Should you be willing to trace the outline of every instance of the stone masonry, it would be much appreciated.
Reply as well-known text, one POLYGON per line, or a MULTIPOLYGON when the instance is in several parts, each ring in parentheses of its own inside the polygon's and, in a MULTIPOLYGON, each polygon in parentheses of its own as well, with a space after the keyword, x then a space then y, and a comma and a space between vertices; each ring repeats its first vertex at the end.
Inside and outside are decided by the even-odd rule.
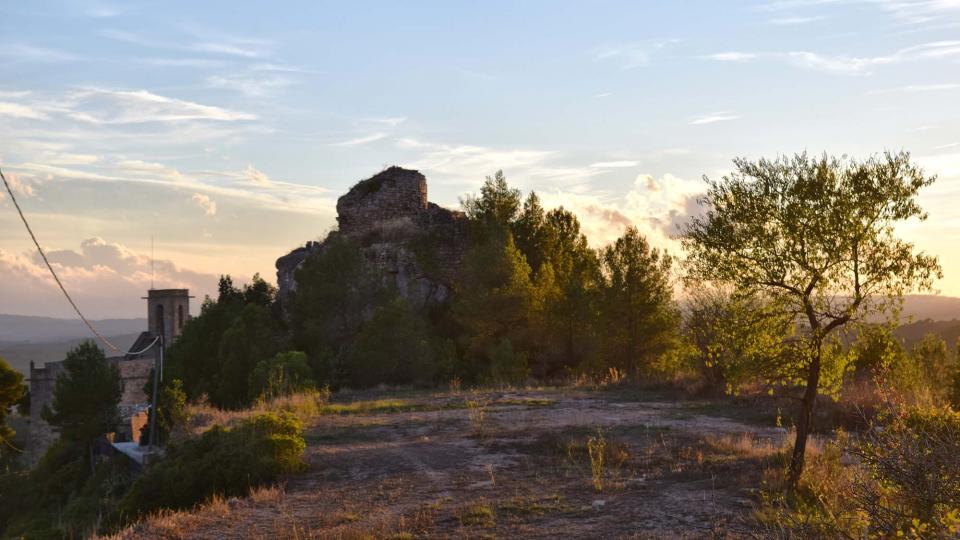
POLYGON ((429 202, 426 178, 418 171, 395 167, 390 167, 368 179, 359 182, 337 200, 338 228, 324 242, 310 242, 277 260, 277 280, 282 304, 296 289, 295 273, 311 255, 322 252, 328 240, 337 235, 343 235, 359 244, 363 257, 365 268, 396 288, 399 294, 417 308, 444 301, 455 284, 467 243, 467 219, 462 212, 450 210, 429 202))

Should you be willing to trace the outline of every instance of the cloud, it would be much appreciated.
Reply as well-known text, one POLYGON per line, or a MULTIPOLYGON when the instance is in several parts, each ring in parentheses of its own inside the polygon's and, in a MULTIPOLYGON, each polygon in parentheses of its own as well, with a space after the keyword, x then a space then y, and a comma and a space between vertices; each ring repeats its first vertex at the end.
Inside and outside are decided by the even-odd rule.
POLYGON ((228 122, 257 119, 256 115, 159 95, 146 90, 119 90, 99 88, 89 88, 75 92, 67 98, 68 116, 75 120, 96 125, 107 124, 134 124, 155 122, 211 121, 220 122, 228 122))
POLYGON ((0 56, 7 58, 13 61, 29 63, 31 62, 48 63, 59 63, 80 60, 77 56, 72 53, 60 50, 35 46, 24 44, 14 44, 10 45, 4 45, 0 50, 0 56))
POLYGON ((47 115, 43 112, 29 106, 16 103, 4 102, 0 102, 0 117, 5 116, 14 118, 31 119, 46 119, 47 115))
POLYGON ((677 42, 679 40, 656 40, 645 42, 619 44, 601 48, 595 53, 594 57, 596 61, 614 61, 619 63, 622 69, 632 69, 649 65, 655 53, 660 50, 669 45, 677 42))
POLYGON ((262 187, 269 187, 273 185, 273 183, 269 177, 264 173, 256 169, 252 165, 248 164, 242 174, 252 183, 262 187))
POLYGON ((377 117, 373 118, 368 118, 364 120, 370 123, 383 125, 391 127, 395 127, 407 121, 407 117, 377 117))
POLYGON ((175 50, 252 59, 269 56, 271 42, 264 40, 240 38, 218 35, 212 35, 208 32, 190 32, 197 41, 190 41, 181 37, 177 38, 152 39, 139 34, 115 29, 100 30, 100 35, 106 38, 136 45, 141 47, 168 50, 175 50))
POLYGON ((215 216, 217 212, 217 203, 208 196, 200 193, 194 193, 191 198, 200 208, 202 208, 207 216, 215 216))
POLYGON ((904 93, 921 93, 945 91, 960 89, 960 83, 941 83, 939 84, 916 84, 884 89, 874 90, 867 92, 869 94, 904 93))
POLYGON ((596 162, 589 165, 589 167, 594 168, 626 168, 638 166, 639 162, 638 161, 626 160, 619 160, 621 161, 616 161, 596 162))
POLYGON ((206 83, 207 87, 238 91, 243 94, 252 97, 261 97, 272 94, 277 90, 290 86, 293 82, 291 78, 279 76, 266 77, 240 74, 242 75, 230 75, 224 76, 220 75, 208 77, 206 83))
POLYGON ((333 146, 338 146, 345 147, 365 145, 373 142, 381 140, 387 137, 387 133, 374 133, 369 135, 347 140, 333 144, 333 146))
MULTIPOLYGON (((33 186, 23 181, 19 175, 11 173, 5 173, 4 176, 12 191, 18 196, 27 197, 31 197, 35 195, 35 192, 33 186)), ((4 200, 7 196, 6 187, 0 190, 0 200, 4 200)))
POLYGON ((680 246, 674 237, 683 225, 703 211, 697 202, 703 190, 702 184, 681 179, 668 173, 658 178, 648 174, 641 174, 636 176, 631 188, 625 194, 615 194, 606 199, 594 194, 579 194, 560 191, 544 191, 538 192, 546 207, 564 206, 578 215, 585 233, 593 246, 598 247, 607 245, 623 234, 625 227, 635 226, 655 245, 677 252, 680 246))
POLYGON ((729 121, 739 119, 740 116, 733 114, 728 111, 719 111, 717 112, 711 113, 694 119, 689 122, 690 125, 701 125, 710 124, 718 122, 729 121))
POLYGON ((714 53, 702 57, 706 59, 725 62, 740 62, 767 59, 768 60, 781 61, 804 68, 848 74, 869 74, 874 69, 880 66, 923 60, 948 58, 960 55, 960 40, 945 40, 925 43, 900 49, 888 55, 865 57, 842 55, 827 55, 806 51, 776 52, 743 52, 733 51, 714 53))
POLYGON ((825 16, 795 16, 791 17, 786 17, 770 19, 768 22, 771 24, 781 26, 786 26, 801 25, 825 19, 825 16))
MULTIPOLYGON (((158 288, 188 288, 196 295, 211 294, 216 290, 217 276, 180 267, 169 260, 159 259, 152 264, 149 256, 137 253, 123 245, 109 242, 97 237, 82 241, 78 249, 48 249, 48 257, 67 289, 87 316, 94 318, 125 316, 142 316, 146 309, 144 301, 140 298, 153 281, 158 288)), ((72 317, 73 313, 37 254, 33 252, 21 254, 0 250, 0 274, 4 275, 5 286, 0 289, 0 305, 24 315, 48 315, 72 317)))

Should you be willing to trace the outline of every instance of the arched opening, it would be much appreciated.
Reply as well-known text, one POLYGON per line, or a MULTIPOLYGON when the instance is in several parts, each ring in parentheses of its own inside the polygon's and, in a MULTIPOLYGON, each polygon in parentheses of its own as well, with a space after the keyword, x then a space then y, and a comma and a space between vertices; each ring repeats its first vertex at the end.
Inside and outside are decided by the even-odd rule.
POLYGON ((178 305, 177 312, 177 326, 178 330, 182 330, 184 323, 184 309, 183 305, 178 305))
POLYGON ((157 304, 155 309, 156 317, 156 327, 158 335, 165 335, 164 313, 163 304, 157 304))

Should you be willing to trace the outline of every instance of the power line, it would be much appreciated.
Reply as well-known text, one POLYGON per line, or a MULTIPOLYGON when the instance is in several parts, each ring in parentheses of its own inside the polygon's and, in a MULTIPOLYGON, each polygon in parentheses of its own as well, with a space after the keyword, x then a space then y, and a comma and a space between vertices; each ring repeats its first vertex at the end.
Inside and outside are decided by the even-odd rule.
POLYGON ((50 272, 53 278, 66 298, 77 314, 90 330, 97 337, 112 350, 116 352, 122 351, 99 332, 95 328, 82 313, 67 291, 54 270, 31 228, 21 208, 18 203, 11 187, 0 169, 0 178, 3 182, 20 217, 43 260, 50 272))

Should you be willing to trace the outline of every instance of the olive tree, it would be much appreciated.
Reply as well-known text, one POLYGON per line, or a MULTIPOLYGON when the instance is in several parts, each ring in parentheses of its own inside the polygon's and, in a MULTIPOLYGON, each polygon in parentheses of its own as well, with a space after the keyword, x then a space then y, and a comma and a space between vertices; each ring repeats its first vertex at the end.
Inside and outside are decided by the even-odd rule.
POLYGON ((934 279, 942 276, 937 258, 916 251, 913 245, 896 237, 895 225, 914 218, 923 221, 927 215, 917 202, 918 190, 935 182, 904 153, 891 153, 861 161, 845 157, 811 157, 805 153, 771 160, 734 159, 735 171, 718 182, 705 178, 708 193, 699 200, 705 212, 683 228, 681 239, 688 255, 686 265, 690 278, 730 285, 742 293, 764 297, 796 319, 801 353, 793 356, 798 381, 803 388, 796 420, 796 438, 790 466, 790 486, 795 486, 803 470, 806 444, 832 332, 858 322, 870 313, 888 313, 899 304, 905 291, 930 289, 934 279))

